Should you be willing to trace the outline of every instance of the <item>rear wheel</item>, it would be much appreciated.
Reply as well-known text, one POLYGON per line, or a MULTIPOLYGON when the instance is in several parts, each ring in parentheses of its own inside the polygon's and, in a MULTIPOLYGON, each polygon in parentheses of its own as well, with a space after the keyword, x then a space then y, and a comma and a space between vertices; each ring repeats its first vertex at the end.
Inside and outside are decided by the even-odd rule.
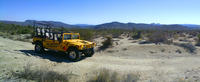
POLYGON ((80 60, 81 58, 81 52, 80 52, 75 48, 71 48, 68 53, 68 57, 70 60, 75 62, 80 60))
POLYGON ((92 48, 90 49, 85 52, 85 56, 90 57, 92 57, 94 54, 94 49, 92 48))
POLYGON ((43 44, 37 43, 35 45, 35 52, 38 53, 43 53, 44 51, 44 49, 42 45, 43 44))

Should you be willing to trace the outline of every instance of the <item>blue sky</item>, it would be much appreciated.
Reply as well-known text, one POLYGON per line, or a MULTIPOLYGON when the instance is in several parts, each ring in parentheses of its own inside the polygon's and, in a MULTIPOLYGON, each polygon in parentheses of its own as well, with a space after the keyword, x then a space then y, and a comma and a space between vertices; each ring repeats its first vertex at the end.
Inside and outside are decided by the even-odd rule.
POLYGON ((35 20, 36 20, 59 21, 71 24, 98 24, 110 22, 115 21, 126 23, 128 22, 141 23, 150 23, 173 24, 200 24, 200 0, 0 0, 0 20, 1 20, 23 21, 28 19, 35 20))

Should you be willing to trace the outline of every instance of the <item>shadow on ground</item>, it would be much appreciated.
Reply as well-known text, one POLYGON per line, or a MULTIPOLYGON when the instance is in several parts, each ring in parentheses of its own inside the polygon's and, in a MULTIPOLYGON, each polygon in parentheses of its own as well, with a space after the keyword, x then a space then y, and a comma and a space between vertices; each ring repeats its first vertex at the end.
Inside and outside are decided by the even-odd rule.
MULTIPOLYGON (((44 53, 40 54, 34 52, 34 50, 18 50, 24 53, 25 55, 30 56, 34 56, 39 57, 43 59, 49 59, 51 61, 60 63, 62 62, 71 63, 75 63, 71 61, 66 57, 68 56, 64 54, 64 53, 52 51, 45 51, 44 53)), ((80 61, 84 59, 85 59, 84 55, 80 61)))

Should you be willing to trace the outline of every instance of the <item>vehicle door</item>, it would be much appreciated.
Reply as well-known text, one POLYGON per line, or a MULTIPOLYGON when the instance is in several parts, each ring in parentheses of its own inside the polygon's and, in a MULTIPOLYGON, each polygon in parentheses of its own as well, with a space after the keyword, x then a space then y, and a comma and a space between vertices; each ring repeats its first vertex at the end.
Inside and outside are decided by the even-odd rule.
POLYGON ((55 41, 55 37, 53 36, 56 36, 52 34, 49 38, 48 35, 43 42, 43 45, 45 48, 55 50, 57 46, 58 47, 59 46, 59 42, 55 41))
POLYGON ((51 44, 54 45, 50 47, 54 50, 60 51, 63 51, 63 45, 64 45, 62 41, 63 41, 62 38, 61 34, 55 34, 54 37, 54 39, 51 44))

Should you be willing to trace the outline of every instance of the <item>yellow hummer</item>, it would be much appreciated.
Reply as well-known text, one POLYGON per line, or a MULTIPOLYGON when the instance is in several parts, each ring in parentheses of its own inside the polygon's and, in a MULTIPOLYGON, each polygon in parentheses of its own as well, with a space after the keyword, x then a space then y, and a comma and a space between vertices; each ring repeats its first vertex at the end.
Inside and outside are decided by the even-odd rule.
POLYGON ((34 38, 33 36, 33 42, 31 43, 35 44, 35 52, 40 53, 44 52, 46 48, 47 49, 56 51, 60 51, 65 53, 71 61, 79 61, 81 58, 81 56, 85 56, 89 57, 93 56, 94 52, 94 47, 97 45, 93 42, 86 41, 84 40, 80 40, 80 34, 78 33, 70 33, 58 32, 54 32, 50 29, 52 28, 36 27, 35 34, 34 38))

